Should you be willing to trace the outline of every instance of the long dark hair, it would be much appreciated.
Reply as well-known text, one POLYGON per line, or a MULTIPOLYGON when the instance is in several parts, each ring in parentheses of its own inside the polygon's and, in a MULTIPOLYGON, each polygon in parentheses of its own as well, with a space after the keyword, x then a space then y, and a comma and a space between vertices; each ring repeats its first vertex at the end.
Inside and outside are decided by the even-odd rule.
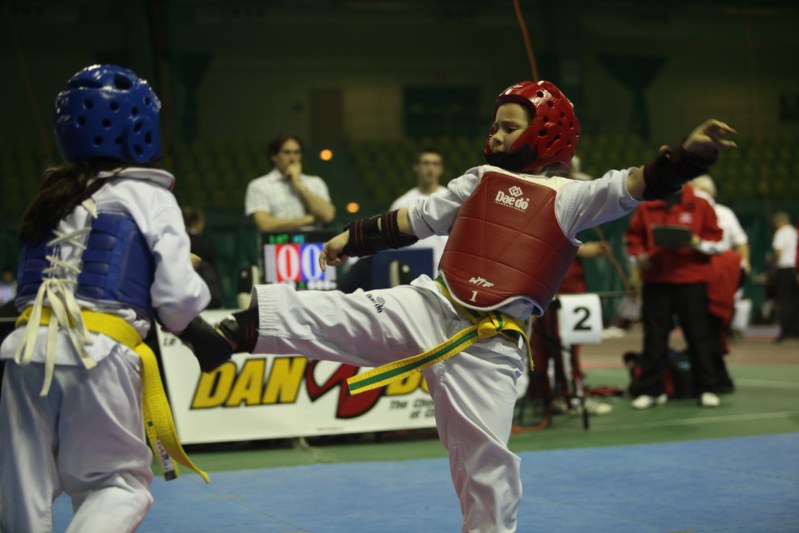
POLYGON ((88 161, 79 161, 48 169, 45 173, 42 187, 24 213, 17 237, 22 242, 38 242, 50 236, 50 231, 56 227, 59 221, 65 217, 91 193, 87 189, 89 180, 103 170, 109 170, 119 168, 125 164, 116 160, 99 159, 88 161))

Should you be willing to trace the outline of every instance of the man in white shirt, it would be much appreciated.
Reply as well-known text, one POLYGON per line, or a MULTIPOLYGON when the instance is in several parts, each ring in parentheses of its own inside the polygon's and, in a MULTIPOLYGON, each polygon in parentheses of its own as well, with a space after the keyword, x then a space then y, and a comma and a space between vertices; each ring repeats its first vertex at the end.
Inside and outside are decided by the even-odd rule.
POLYGON ((250 182, 246 191, 245 204, 245 214, 252 217, 258 230, 262 232, 277 231, 290 231, 302 229, 310 229, 315 226, 329 223, 335 218, 335 208, 331 201, 327 185, 320 177, 302 174, 301 156, 302 142, 297 136, 279 136, 269 143, 270 158, 275 167, 269 173, 250 182))
MULTIPOLYGON (((418 152, 414 159, 413 170, 417 177, 417 185, 405 193, 394 201, 389 210, 393 211, 401 208, 411 208, 419 198, 444 193, 447 189, 438 182, 444 171, 442 155, 436 149, 427 147, 418 152)), ((447 235, 432 235, 404 249, 431 249, 433 253, 433 274, 437 274, 437 267, 447 241, 447 235)))
POLYGON ((776 212, 772 219, 775 230, 772 242, 774 257, 774 266, 776 270, 776 294, 780 326, 780 332, 775 341, 780 342, 789 338, 799 338, 799 285, 795 273, 797 257, 797 229, 791 225, 789 215, 784 212, 776 212))
POLYGON ((2 270, 2 277, 0 280, 0 304, 4 304, 13 300, 16 295, 16 290, 15 271, 9 266, 4 266, 2 270))
POLYGON ((748 237, 734 212, 728 207, 716 202, 717 189, 711 175, 705 174, 690 181, 696 195, 708 201, 714 209, 718 225, 723 233, 722 238, 713 249, 706 252, 712 256, 711 261, 713 276, 708 285, 710 324, 716 335, 713 340, 713 360, 716 371, 716 387, 718 392, 733 392, 734 386, 723 356, 729 353, 728 337, 731 332, 742 331, 748 325, 751 308, 751 300, 745 299, 742 287, 743 276, 751 272, 750 254, 748 237))
POLYGON ((723 233, 721 243, 725 250, 730 249, 737 251, 742 257, 741 267, 748 275, 751 271, 750 254, 748 237, 734 212, 728 207, 716 202, 716 186, 710 175, 705 174, 694 179, 691 183, 697 195, 707 200, 713 207, 717 218, 717 222, 723 233))
MULTIPOLYGON (((444 194, 447 188, 439 183, 444 170, 442 154, 432 147, 424 147, 414 156, 413 170, 417 178, 416 186, 404 193, 391 204, 390 210, 396 210, 402 208, 411 208, 419 199, 435 195, 444 194)), ((358 288, 366 290, 376 288, 372 273, 373 265, 373 257, 366 257, 358 259, 353 258, 349 261, 345 276, 339 282, 339 288, 345 292, 351 292, 358 288)), ((430 249, 432 253, 432 270, 433 278, 437 273, 437 267, 447 241, 447 235, 432 235, 403 249, 430 249)))

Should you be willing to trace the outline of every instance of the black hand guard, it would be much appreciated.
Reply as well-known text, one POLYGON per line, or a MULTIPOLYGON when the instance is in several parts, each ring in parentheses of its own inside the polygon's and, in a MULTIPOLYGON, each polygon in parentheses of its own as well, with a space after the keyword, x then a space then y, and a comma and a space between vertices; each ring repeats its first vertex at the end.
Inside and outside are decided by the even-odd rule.
POLYGON ((643 200, 656 200, 667 196, 680 190, 683 184, 700 175, 705 174, 715 161, 715 155, 710 159, 701 158, 684 151, 680 143, 673 150, 664 150, 644 167, 644 179, 646 186, 643 195, 643 200))

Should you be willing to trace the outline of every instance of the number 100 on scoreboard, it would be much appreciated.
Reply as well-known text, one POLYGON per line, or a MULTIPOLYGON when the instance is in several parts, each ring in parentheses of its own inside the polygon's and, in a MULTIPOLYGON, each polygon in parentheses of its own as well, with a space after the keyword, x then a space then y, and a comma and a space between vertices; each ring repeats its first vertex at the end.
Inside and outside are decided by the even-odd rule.
POLYGON ((332 268, 322 271, 318 261, 325 243, 288 243, 284 244, 264 244, 264 276, 266 283, 282 283, 293 284, 299 289, 308 289, 331 290, 336 288, 336 269, 332 268))

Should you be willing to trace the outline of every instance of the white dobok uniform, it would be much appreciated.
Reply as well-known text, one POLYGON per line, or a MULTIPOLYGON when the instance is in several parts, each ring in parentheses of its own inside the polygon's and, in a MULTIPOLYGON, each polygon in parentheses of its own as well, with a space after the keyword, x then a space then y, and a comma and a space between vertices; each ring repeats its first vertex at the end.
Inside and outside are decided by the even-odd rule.
MULTIPOLYGON (((40 396, 43 387, 49 328, 31 323, 12 332, 1 345, 0 356, 6 362, 0 411, 0 532, 47 532, 52 530, 52 501, 63 491, 71 497, 74 514, 67 532, 96 533, 135 531, 151 506, 152 455, 145 439, 142 412, 141 360, 133 350, 103 334, 93 334, 93 342, 84 346, 86 355, 98 364, 87 370, 63 327, 53 340, 55 367, 47 396, 40 396), (32 362, 23 365, 14 361, 18 345, 25 340, 27 328, 36 328, 32 362)), ((133 219, 153 256, 153 281, 149 292, 151 305, 163 325, 169 330, 179 332, 208 305, 210 297, 207 287, 190 265, 190 245, 179 206, 168 188, 175 179, 162 169, 129 168, 115 175, 101 173, 108 182, 91 196, 98 213, 123 213, 133 219)), ((58 262, 50 262, 51 277, 58 278, 68 292, 59 299, 78 303, 79 308, 119 316, 133 326, 142 338, 146 337, 151 323, 131 309, 109 301, 97 302, 75 297, 75 288, 88 228, 92 221, 92 208, 81 204, 58 224, 57 230, 67 236, 58 249, 58 262)), ((40 304, 49 309, 51 303, 46 297, 40 304)), ((33 301, 18 302, 19 306, 35 305, 33 301)))
MULTIPOLYGON (((466 317, 460 316, 435 281, 423 275, 409 284, 383 290, 344 292, 295 291, 286 285, 257 285, 252 292, 259 309, 259 336, 253 353, 297 354, 364 367, 374 367, 429 350, 472 324, 466 317)), ((479 341, 449 359, 426 368, 423 373, 433 399, 439 436, 449 455, 451 474, 463 515, 463 531, 496 532, 515 531, 517 510, 521 498, 520 459, 507 448, 516 396, 515 382, 524 371, 525 348, 501 335, 479 341)), ((634 209, 640 202, 631 197, 625 184, 630 170, 608 172, 603 178, 588 182, 519 174, 515 176, 551 187, 557 191, 555 215, 561 230, 577 246, 576 235, 579 231, 619 217, 634 209)), ((506 172, 486 165, 474 168, 449 183, 446 192, 419 200, 409 212, 412 229, 418 238, 448 234, 460 206, 471 195, 487 171, 506 172)), ((542 304, 519 299, 499 310, 519 320, 526 320, 542 304)))

